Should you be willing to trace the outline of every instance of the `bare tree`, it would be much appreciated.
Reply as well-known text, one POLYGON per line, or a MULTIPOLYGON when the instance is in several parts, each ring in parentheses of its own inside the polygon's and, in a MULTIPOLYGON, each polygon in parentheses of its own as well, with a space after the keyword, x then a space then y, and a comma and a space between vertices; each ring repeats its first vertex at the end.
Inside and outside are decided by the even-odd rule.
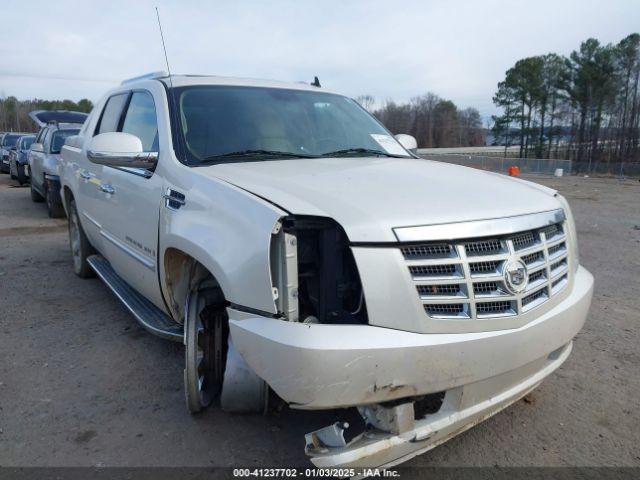
POLYGON ((367 95, 361 95, 357 97, 356 96, 356 101, 365 109, 370 112, 373 112, 373 108, 375 104, 375 98, 371 95, 365 94, 367 95))
POLYGON ((479 112, 475 109, 459 110, 453 102, 443 99, 431 92, 412 98, 408 104, 397 104, 389 99, 380 109, 374 112, 378 119, 393 133, 408 133, 415 137, 420 147, 448 147, 485 145, 485 133, 482 127, 482 122, 479 112))

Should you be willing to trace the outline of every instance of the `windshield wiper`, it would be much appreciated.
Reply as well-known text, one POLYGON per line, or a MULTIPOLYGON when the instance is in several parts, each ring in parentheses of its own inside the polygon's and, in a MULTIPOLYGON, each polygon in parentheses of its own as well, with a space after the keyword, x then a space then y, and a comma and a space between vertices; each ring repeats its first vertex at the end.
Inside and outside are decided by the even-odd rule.
POLYGON ((403 156, 391 154, 385 151, 365 148, 349 148, 347 149, 338 150, 324 153, 320 156, 326 157, 347 155, 356 154, 381 155, 391 157, 397 157, 399 158, 403 156))
POLYGON ((258 149, 251 149, 249 150, 244 150, 231 152, 207 157, 200 161, 204 163, 209 162, 214 162, 221 159, 239 157, 270 157, 293 158, 317 158, 316 156, 307 154, 289 152, 258 149))

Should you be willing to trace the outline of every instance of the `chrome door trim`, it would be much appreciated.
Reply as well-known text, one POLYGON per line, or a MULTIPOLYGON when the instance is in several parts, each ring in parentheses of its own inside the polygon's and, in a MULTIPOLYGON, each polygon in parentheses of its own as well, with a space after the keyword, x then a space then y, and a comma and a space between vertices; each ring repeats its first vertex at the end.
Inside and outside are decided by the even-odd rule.
POLYGON ((141 168, 151 168, 156 165, 158 158, 158 152, 104 152, 89 150, 87 152, 87 158, 93 163, 107 166, 118 167, 141 168))
POLYGON ((490 236, 505 235, 534 229, 561 222, 565 220, 565 214, 563 209, 559 209, 536 213, 516 216, 477 220, 464 222, 457 222, 429 225, 392 228, 396 237, 400 242, 409 242, 439 240, 449 240, 490 236))
POLYGON ((143 168, 123 167, 111 167, 124 172, 129 173, 146 178, 150 178, 153 174, 153 172, 143 168))
POLYGON ((155 271, 156 262, 150 258, 143 255, 133 249, 127 245, 119 239, 105 230, 101 229, 100 234, 114 245, 119 248, 127 254, 151 270, 155 271))
POLYGON ((83 210, 82 215, 86 218, 99 229, 101 229, 102 228, 100 224, 94 219, 84 211, 83 210))

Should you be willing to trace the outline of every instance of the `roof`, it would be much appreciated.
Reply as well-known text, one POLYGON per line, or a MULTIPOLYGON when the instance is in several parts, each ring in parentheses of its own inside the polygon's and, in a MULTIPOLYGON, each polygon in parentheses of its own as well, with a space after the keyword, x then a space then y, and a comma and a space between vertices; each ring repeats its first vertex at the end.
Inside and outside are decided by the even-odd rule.
POLYGON ((328 92, 323 88, 313 86, 308 82, 303 81, 297 82, 286 82, 262 79, 205 75, 185 74, 176 75, 172 73, 170 81, 169 76, 166 72, 156 72, 150 74, 144 75, 123 81, 122 84, 132 84, 141 81, 153 79, 160 80, 168 86, 179 87, 197 85, 214 85, 241 86, 289 89, 311 91, 321 91, 328 92))

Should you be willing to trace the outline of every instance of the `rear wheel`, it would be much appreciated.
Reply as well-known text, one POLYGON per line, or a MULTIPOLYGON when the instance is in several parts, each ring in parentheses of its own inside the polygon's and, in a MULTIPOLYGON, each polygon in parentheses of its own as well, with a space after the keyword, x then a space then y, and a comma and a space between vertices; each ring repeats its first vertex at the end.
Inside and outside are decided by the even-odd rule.
POLYGON ((197 413, 208 407, 220 393, 223 381, 227 351, 228 321, 220 290, 202 286, 191 291, 186 306, 184 331, 185 355, 184 384, 187 407, 191 413, 197 413))
POLYGON ((28 178, 25 174, 25 167, 26 166, 17 164, 16 166, 17 172, 17 179, 20 185, 24 185, 28 182, 28 178))
POLYGON ((75 200, 71 199, 69 202, 69 220, 68 224, 70 245, 73 261, 74 272, 81 278, 89 278, 95 275, 93 270, 87 262, 87 258, 95 253, 95 251, 89 242, 83 230, 78 217, 77 209, 75 204, 75 200))

